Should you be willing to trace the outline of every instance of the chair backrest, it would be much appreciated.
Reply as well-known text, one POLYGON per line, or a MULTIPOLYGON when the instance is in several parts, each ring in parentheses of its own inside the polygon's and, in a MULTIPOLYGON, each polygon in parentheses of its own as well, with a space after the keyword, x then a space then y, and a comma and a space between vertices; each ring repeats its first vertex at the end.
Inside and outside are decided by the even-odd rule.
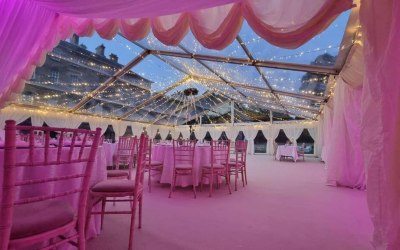
POLYGON ((131 171, 133 164, 136 145, 136 137, 119 137, 117 149, 117 159, 116 164, 118 169, 121 165, 127 165, 129 170, 130 171, 131 171))
POLYGON ((147 150, 149 142, 149 140, 148 136, 143 133, 142 133, 138 144, 137 163, 135 179, 134 196, 135 200, 139 199, 143 194, 143 189, 144 175, 146 164, 146 160, 147 150))
POLYGON ((100 127, 94 131, 77 129, 25 126, 17 126, 14 120, 7 120, 5 128, 5 136, 3 176, 3 180, 1 193, 0 220, 0 249, 6 249, 10 238, 14 206, 54 199, 61 199, 73 203, 72 206, 76 208, 77 218, 84 220, 86 216, 85 212, 90 180, 101 133, 100 127), (18 130, 22 130, 27 131, 28 137, 28 143, 17 140, 16 134, 18 130), (40 141, 35 140, 35 131, 41 131, 45 137, 43 145, 40 141), (50 139, 50 132, 58 132, 60 135, 56 144, 50 139), (65 133, 72 133, 72 141, 63 140, 65 133), (86 140, 89 136, 93 136, 93 141, 86 140), (83 140, 78 141, 79 134, 83 140), (22 146, 26 148, 16 149, 22 146), (53 144, 60 145, 57 147, 53 144))
POLYGON ((174 164, 175 167, 178 164, 189 164, 193 166, 193 162, 194 156, 195 146, 196 142, 192 140, 173 140, 173 146, 174 164))
POLYGON ((230 140, 212 140, 211 143, 211 167, 215 166, 213 165, 215 164, 219 164, 223 163, 228 164, 230 149, 230 140))
POLYGON ((236 161, 242 163, 246 163, 247 151, 248 141, 244 140, 239 140, 235 142, 235 153, 236 161))

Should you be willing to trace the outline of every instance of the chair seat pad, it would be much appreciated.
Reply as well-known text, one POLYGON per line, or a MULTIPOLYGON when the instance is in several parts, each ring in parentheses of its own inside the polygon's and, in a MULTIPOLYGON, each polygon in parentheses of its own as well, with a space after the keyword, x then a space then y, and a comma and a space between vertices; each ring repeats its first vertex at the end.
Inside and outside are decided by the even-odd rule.
POLYGON ((11 231, 10 239, 18 239, 43 233, 63 226, 73 221, 75 216, 74 210, 68 202, 57 200, 47 200, 43 201, 15 206, 11 231))
POLYGON ((180 164, 176 164, 175 168, 178 169, 190 169, 194 168, 192 166, 192 164, 186 163, 182 163, 180 164))
MULTIPOLYGON (((230 166, 236 166, 236 163, 235 161, 229 161, 228 164, 230 166)), ((237 164, 239 166, 243 166, 243 163, 239 162, 237 164)), ((226 163, 221 163, 224 164, 226 163)))
MULTIPOLYGON (((152 167, 157 166, 161 166, 164 164, 162 162, 153 160, 150 162, 150 164, 152 167)), ((146 161, 146 165, 149 165, 149 161, 146 161)))
POLYGON ((108 179, 110 180, 105 180, 98 183, 94 185, 91 189, 92 192, 133 192, 135 183, 133 180, 118 180, 108 179))
MULTIPOLYGON (((216 168, 225 168, 226 166, 222 164, 214 164, 213 166, 214 170, 216 168)), ((212 167, 211 164, 207 164, 202 166, 204 168, 211 168, 212 167)))
POLYGON ((126 171, 122 170, 108 170, 107 173, 107 177, 124 177, 124 176, 128 177, 129 175, 130 174, 126 171))

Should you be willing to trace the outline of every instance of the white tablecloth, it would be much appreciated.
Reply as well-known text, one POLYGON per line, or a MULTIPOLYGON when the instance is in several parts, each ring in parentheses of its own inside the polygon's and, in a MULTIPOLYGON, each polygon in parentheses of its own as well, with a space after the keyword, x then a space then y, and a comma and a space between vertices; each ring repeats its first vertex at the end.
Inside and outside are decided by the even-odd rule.
MULTIPOLYGON (((152 159, 163 162, 163 171, 160 178, 160 183, 165 183, 172 184, 174 162, 173 153, 173 145, 154 145, 152 153, 152 159)), ((196 186, 199 184, 201 176, 201 168, 202 166, 211 162, 211 146, 196 146, 194 156, 194 170, 196 186)), ((193 181, 191 176, 179 176, 175 185, 184 187, 192 185, 193 181)))
POLYGON ((116 153, 118 143, 103 143, 102 148, 103 146, 105 154, 106 160, 106 166, 113 166, 113 162, 114 158, 113 158, 116 153))
POLYGON ((282 156, 291 157, 292 157, 295 162, 297 161, 298 157, 297 148, 296 146, 286 145, 281 145, 277 147, 276 158, 278 160, 280 160, 282 156))

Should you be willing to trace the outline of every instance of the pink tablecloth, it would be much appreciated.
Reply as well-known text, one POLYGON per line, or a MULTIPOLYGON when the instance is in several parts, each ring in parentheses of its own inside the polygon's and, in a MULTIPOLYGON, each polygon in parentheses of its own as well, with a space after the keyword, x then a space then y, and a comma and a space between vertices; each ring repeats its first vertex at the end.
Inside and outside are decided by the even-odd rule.
MULTIPOLYGON (((163 166, 164 168, 160 178, 160 183, 166 183, 171 184, 172 182, 174 161, 173 158, 173 149, 172 145, 154 145, 152 153, 152 159, 163 162, 163 166)), ((194 160, 194 164, 195 182, 196 186, 199 184, 201 176, 201 166, 210 163, 211 159, 211 146, 196 146, 195 149, 194 160)), ((193 181, 191 176, 179 176, 175 185, 184 187, 192 185, 193 181)))
MULTIPOLYGON (((106 165, 106 159, 103 147, 99 147, 98 150, 94 167, 91 179, 91 185, 92 185, 107 178, 106 165)), ((75 185, 70 183, 52 182, 54 183, 49 183, 39 189, 32 190, 32 186, 29 185, 30 189, 21 189, 18 195, 21 196, 29 196, 33 194, 40 195, 49 193, 57 191, 57 192, 62 191, 66 184, 75 185)), ((23 167, 24 171, 20 171, 17 175, 22 175, 26 178, 35 178, 35 176, 45 177, 46 175, 49 177, 53 174, 48 170, 51 169, 54 171, 68 171, 67 167, 71 167, 66 165, 66 167, 62 166, 54 167, 49 168, 37 167, 27 170, 23 167)), ((100 232, 100 216, 92 216, 91 223, 87 234, 88 238, 96 237, 100 232)), ((4 149, 0 147, 0 187, 2 187, 3 180, 4 158, 4 149)), ((28 149, 24 148, 19 148, 21 149, 17 149, 17 161, 24 161, 28 156, 28 149)), ((57 155, 57 148, 51 148, 49 151, 49 155, 57 155)), ((40 148, 35 149, 35 153, 42 155, 44 149, 40 148)), ((62 157, 68 155, 68 151, 62 152, 62 157)), ((1 189, 0 190, 0 201, 2 196, 1 189)), ((89 153, 89 147, 87 151, 89 153)))
POLYGON ((281 145, 277 147, 276 158, 278 160, 280 160, 281 156, 285 156, 292 157, 295 162, 296 162, 298 158, 297 147, 295 146, 285 145, 281 145))

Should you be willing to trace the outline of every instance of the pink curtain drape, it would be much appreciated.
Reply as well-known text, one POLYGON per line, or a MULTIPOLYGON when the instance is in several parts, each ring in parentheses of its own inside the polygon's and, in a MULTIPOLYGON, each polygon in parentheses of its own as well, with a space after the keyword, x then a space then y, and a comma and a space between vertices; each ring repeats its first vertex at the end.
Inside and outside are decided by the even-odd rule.
POLYGON ((385 249, 396 250, 400 249, 400 117, 400 82, 399 73, 400 51, 400 1, 392 0, 377 1, 371 0, 363 0, 361 4, 360 17, 364 39, 365 72, 362 101, 362 120, 361 125, 362 143, 365 166, 367 170, 367 198, 371 216, 374 226, 373 246, 377 249, 385 249))
POLYGON ((342 186, 361 189, 365 189, 366 185, 366 181, 361 148, 361 136, 360 132, 361 124, 361 108, 360 106, 362 94, 362 87, 358 86, 354 87, 346 84, 340 76, 336 83, 335 93, 333 103, 333 117, 326 117, 332 124, 325 123, 327 137, 329 137, 329 144, 325 161, 328 169, 327 176, 327 185, 342 186))

